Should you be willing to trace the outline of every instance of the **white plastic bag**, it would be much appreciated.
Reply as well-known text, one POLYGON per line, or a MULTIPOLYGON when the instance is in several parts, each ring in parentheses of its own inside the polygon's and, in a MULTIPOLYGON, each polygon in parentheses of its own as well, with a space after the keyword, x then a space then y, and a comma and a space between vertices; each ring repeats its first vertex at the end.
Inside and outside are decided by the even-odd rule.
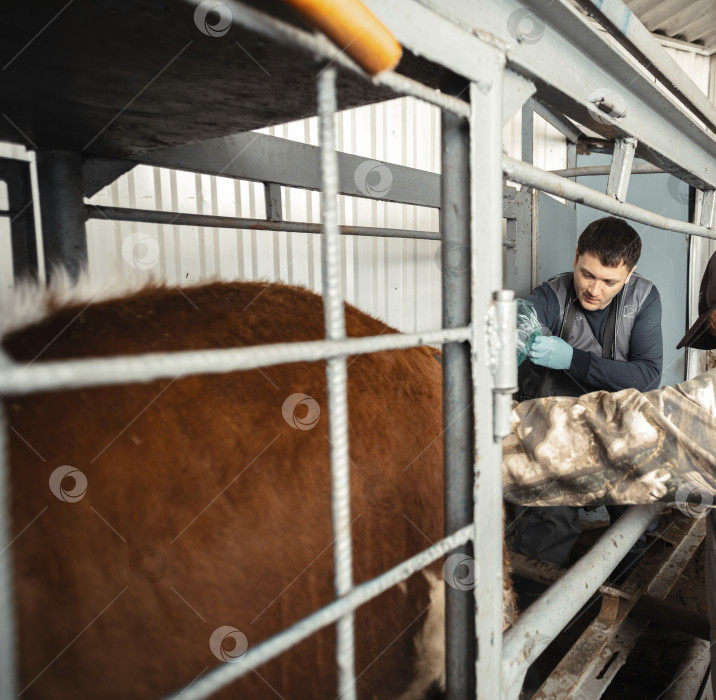
POLYGON ((532 344, 537 337, 543 334, 542 326, 538 318, 532 302, 518 298, 517 301, 517 358, 518 366, 525 360, 532 344))

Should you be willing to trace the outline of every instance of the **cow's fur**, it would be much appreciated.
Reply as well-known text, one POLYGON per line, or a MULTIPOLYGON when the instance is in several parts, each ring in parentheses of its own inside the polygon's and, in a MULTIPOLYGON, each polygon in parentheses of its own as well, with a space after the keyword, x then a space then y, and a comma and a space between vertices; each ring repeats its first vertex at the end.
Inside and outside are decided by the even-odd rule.
MULTIPOLYGON (((227 624, 245 633, 250 647, 330 602, 334 598, 325 363, 297 363, 223 375, 190 376, 138 384, 44 393, 8 399, 12 519, 21 683, 24 698, 157 698, 189 683, 220 663, 208 645, 213 631, 227 624), (87 492, 78 502, 64 502, 52 494, 47 481, 59 465, 71 465, 87 476, 87 492), (319 403, 320 417, 312 429, 290 427, 281 412, 285 399, 294 394, 307 394, 319 403)), ((443 536, 441 366, 430 348, 418 348, 348 358, 354 580, 360 583, 381 573, 443 536)), ((295 287, 254 283, 214 283, 190 289, 146 288, 122 299, 59 308, 39 323, 6 335, 3 348, 16 362, 248 345, 320 339, 323 334, 323 303, 317 295, 295 287)), ((357 610, 355 623, 358 684, 360 698, 419 698, 442 670, 442 580, 439 562, 357 610)), ((330 626, 231 686, 225 697, 266 698, 326 698, 335 696, 334 631, 330 626)), ((379 335, 392 329, 347 305, 346 322, 348 336, 379 335)))

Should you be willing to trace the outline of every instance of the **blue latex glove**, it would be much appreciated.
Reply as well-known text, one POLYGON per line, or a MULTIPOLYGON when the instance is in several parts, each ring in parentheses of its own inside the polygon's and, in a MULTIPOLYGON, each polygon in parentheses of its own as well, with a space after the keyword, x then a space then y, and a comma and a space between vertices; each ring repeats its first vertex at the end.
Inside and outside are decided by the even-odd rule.
POLYGON ((556 336, 539 336, 534 341, 531 346, 528 354, 533 363, 537 365, 559 370, 568 370, 571 364, 573 353, 573 349, 567 342, 556 336))

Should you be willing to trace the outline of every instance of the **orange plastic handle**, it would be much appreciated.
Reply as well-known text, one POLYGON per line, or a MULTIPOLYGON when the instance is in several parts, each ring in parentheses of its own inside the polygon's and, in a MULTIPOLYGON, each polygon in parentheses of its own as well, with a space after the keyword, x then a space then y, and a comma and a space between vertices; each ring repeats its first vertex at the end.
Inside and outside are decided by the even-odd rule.
POLYGON ((307 21, 325 34, 368 73, 374 75, 382 71, 394 68, 401 58, 402 48, 393 35, 367 7, 359 0, 285 0, 305 17, 307 21))

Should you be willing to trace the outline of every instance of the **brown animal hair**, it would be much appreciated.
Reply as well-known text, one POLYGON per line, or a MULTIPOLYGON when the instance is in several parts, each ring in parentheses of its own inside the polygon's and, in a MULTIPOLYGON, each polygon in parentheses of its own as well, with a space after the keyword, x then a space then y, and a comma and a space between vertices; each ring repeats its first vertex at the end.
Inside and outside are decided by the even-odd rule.
MULTIPOLYGON (((325 362, 302 362, 222 375, 183 376, 146 383, 41 393, 8 399, 13 544, 22 698, 157 698, 188 684, 220 662, 210 645, 212 634, 224 625, 241 631, 250 648, 334 599, 325 362), (310 397, 321 413, 308 429, 298 405, 285 417, 285 401, 296 394, 310 397), (65 464, 86 478, 86 491, 74 497, 72 478, 50 489, 50 478, 65 464)), ((432 349, 421 348, 348 357, 348 400, 355 583, 365 582, 425 548, 443 535, 441 369, 432 349)), ((237 347, 323 338, 322 298, 296 286, 218 282, 186 290, 147 288, 122 299, 59 309, 43 321, 4 337, 3 347, 16 362, 140 354, 159 351, 237 347)), ((397 698, 412 686, 418 654, 414 639, 430 613, 430 577, 443 585, 438 561, 427 576, 419 573, 360 608, 356 614, 356 666, 360 698, 397 698)), ((217 697, 275 698, 322 698, 336 695, 333 627, 328 627, 233 684, 217 697)), ((379 321, 346 304, 346 334, 354 337, 394 332, 379 321)))

